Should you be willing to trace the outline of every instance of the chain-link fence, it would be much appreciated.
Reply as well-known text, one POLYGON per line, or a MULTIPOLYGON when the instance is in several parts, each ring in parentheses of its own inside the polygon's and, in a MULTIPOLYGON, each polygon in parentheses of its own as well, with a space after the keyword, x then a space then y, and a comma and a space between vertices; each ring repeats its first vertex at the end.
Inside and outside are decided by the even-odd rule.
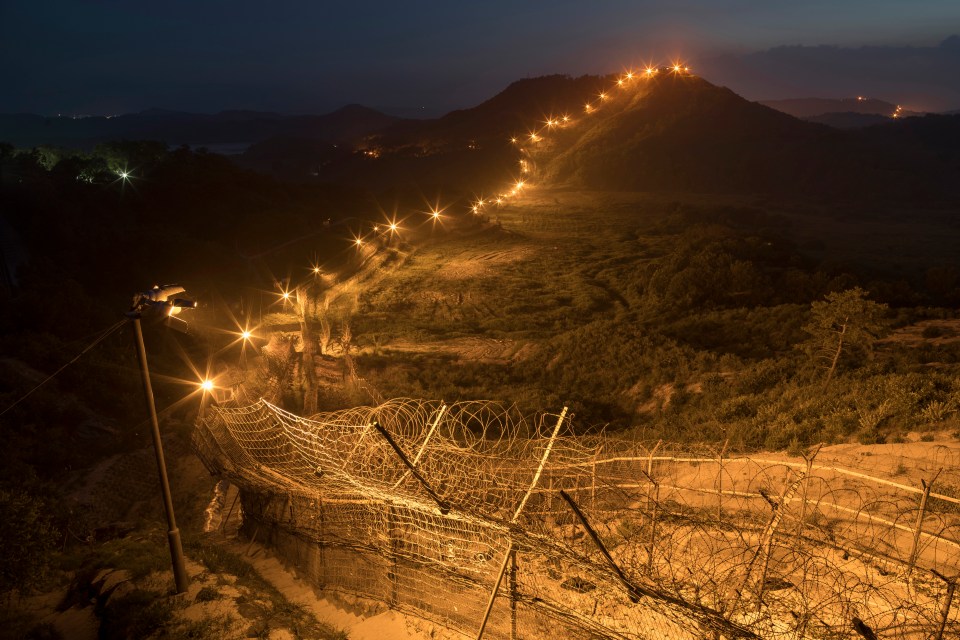
POLYGON ((616 437, 568 437, 565 413, 529 420, 498 404, 394 400, 381 405, 300 418, 263 401, 244 407, 216 407, 195 430, 194 447, 209 468, 239 486, 246 534, 271 544, 316 586, 370 597, 476 637, 514 639, 560 636, 572 638, 829 638, 872 633, 884 638, 948 638, 960 635, 960 622, 951 602, 960 559, 960 502, 951 489, 960 485, 957 451, 943 448, 928 463, 930 475, 918 482, 870 475, 811 451, 805 458, 728 456, 723 448, 650 446, 616 437))

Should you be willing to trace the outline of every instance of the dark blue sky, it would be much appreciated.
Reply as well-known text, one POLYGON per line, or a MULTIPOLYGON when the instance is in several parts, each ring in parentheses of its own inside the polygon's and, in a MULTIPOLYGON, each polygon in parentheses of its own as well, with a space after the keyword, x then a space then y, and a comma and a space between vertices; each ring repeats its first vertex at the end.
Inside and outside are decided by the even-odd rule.
POLYGON ((921 109, 960 109, 960 40, 943 41, 960 31, 960 0, 678 0, 670 2, 614 0, 362 2, 213 0, 145 2, 134 0, 0 0, 0 112, 123 113, 153 107, 212 112, 224 109, 263 109, 288 113, 325 112, 352 101, 380 108, 427 107, 432 113, 477 104, 518 78, 555 73, 607 73, 649 61, 660 63, 679 55, 689 60, 694 71, 751 99, 867 94, 921 109))

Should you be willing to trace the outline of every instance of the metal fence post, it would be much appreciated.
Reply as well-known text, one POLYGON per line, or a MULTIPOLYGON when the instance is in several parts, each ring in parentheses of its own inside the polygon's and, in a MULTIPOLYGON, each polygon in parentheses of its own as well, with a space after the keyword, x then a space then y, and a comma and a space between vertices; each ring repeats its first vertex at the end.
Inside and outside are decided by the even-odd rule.
MULTIPOLYGON (((558 418, 555 428, 541 458, 540 463, 528 489, 514 513, 510 521, 511 525, 515 524, 519 516, 537 485, 557 437, 566 417, 568 408, 564 407, 558 418)), ((476 640, 481 640, 493 609, 495 600, 515 547, 514 541, 511 536, 508 549, 504 556, 491 592, 478 632, 476 640)))
MULTIPOLYGON (((650 481, 653 482, 652 475, 652 471, 653 457, 655 453, 660 447, 663 442, 661 438, 650 451, 648 455, 646 472, 645 474, 650 481)), ((647 512, 651 510, 650 496, 648 492, 647 499, 647 505, 646 503, 647 512)))
POLYGON ((921 483, 923 491, 922 495, 915 527, 911 552, 908 561, 907 576, 910 576, 915 566, 919 550, 919 544, 922 531, 922 525, 930 492, 932 488, 933 483, 940 474, 941 469, 929 483, 921 478, 921 483))
POLYGON ((804 454, 803 457, 806 463, 806 468, 801 501, 798 528, 796 538, 798 546, 802 536, 805 523, 806 509, 813 464, 814 460, 818 454, 823 445, 819 443, 813 452, 808 454, 804 454))
POLYGON ((601 448, 599 445, 594 454, 591 467, 591 480, 590 499, 591 509, 596 509, 596 494, 597 472, 597 461, 601 448))
POLYGON ((390 599, 390 603, 391 607, 396 607, 399 602, 398 550, 398 537, 395 530, 395 523, 396 515, 394 511, 394 507, 392 503, 388 503, 387 508, 387 531, 390 553, 390 567, 388 571, 388 576, 391 588, 390 599))
POLYGON ((318 517, 319 539, 318 543, 319 569, 321 576, 321 586, 325 587, 327 583, 327 566, 325 549, 326 547, 326 539, 325 535, 326 529, 326 517, 324 503, 322 497, 318 495, 317 501, 318 511, 318 517))
MULTIPOLYGON (((222 521, 220 527, 222 533, 226 538, 227 532, 227 527, 230 519, 232 515, 234 509, 240 497, 240 491, 238 486, 237 488, 237 492, 233 501, 225 517, 222 521)), ((229 491, 229 484, 228 489, 229 491)))
POLYGON ((722 523, 722 509, 723 495, 722 484, 724 467, 723 466, 723 460, 729 444, 729 439, 727 439, 719 453, 718 458, 718 465, 719 467, 717 488, 718 486, 718 494, 717 517, 718 523, 722 523))
MULTIPOLYGON (((660 484, 650 474, 644 473, 650 483, 653 485, 654 493, 651 510, 651 525, 650 538, 648 544, 647 573, 652 575, 654 553, 655 549, 658 511, 660 492, 660 484)), ((648 505, 650 502, 650 494, 648 490, 648 505)))
POLYGON ((517 584, 518 561, 517 558, 518 552, 515 546, 513 547, 510 554, 509 584, 510 592, 511 626, 511 640, 517 640, 518 636, 517 629, 518 582, 517 584))
POLYGON ((947 589, 942 610, 940 624, 934 640, 943 640, 943 635, 948 621, 953 599, 957 584, 957 575, 951 579, 933 569, 932 573, 946 582, 947 589))

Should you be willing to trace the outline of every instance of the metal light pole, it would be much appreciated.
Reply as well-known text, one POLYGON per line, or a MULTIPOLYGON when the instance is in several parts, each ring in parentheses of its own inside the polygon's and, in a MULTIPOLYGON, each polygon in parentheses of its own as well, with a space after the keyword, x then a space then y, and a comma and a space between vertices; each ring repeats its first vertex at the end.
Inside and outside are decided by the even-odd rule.
POLYGON ((189 586, 189 578, 186 571, 179 529, 176 523, 171 492, 166 468, 158 419, 148 366, 141 324, 141 316, 144 311, 159 308, 165 309, 167 317, 172 317, 174 311, 182 307, 193 307, 194 303, 184 300, 167 301, 168 296, 185 291, 182 287, 172 285, 164 287, 157 287, 135 297, 133 306, 128 314, 134 325, 138 356, 147 409, 151 422, 151 429, 168 528, 167 534, 177 594, 186 592, 189 586))

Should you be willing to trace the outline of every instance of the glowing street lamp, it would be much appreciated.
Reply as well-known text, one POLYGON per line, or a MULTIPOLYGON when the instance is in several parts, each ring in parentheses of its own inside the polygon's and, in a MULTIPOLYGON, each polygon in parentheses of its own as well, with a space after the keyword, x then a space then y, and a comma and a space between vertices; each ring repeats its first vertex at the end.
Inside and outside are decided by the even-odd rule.
POLYGON ((186 570, 179 530, 176 523, 172 498, 165 462, 159 425, 151 383, 141 324, 141 318, 144 313, 158 313, 167 318, 167 323, 175 328, 184 330, 170 321, 177 320, 185 325, 185 322, 174 318, 181 308, 195 308, 195 302, 171 297, 185 291, 183 287, 176 285, 157 286, 134 296, 133 304, 127 314, 134 326, 137 351, 147 408, 151 423, 151 430, 168 528, 168 540, 177 594, 186 592, 189 586, 189 579, 186 570))
POLYGON ((201 389, 205 392, 211 392, 214 388, 214 382, 209 379, 204 379, 199 385, 201 389))

